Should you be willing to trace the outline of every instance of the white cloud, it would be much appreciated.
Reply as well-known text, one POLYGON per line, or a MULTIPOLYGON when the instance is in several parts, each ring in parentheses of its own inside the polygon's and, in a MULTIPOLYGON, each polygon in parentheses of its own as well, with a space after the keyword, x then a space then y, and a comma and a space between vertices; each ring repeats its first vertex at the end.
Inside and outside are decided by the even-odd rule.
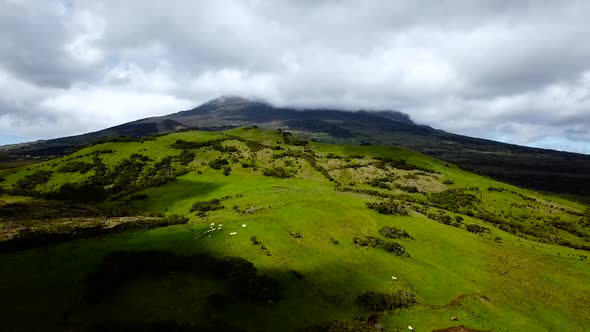
POLYGON ((260 97, 282 105, 340 107, 345 109, 368 108, 392 108, 407 112, 420 122, 449 131, 521 144, 586 152, 590 141, 590 44, 585 42, 590 31, 590 4, 581 1, 536 3, 449 1, 443 3, 372 1, 355 2, 337 1, 177 1, 171 4, 148 0, 104 1, 75 0, 67 2, 0 1, 0 129, 7 135, 31 138, 64 136, 105 127, 147 116, 183 110, 222 94, 235 94, 260 97))

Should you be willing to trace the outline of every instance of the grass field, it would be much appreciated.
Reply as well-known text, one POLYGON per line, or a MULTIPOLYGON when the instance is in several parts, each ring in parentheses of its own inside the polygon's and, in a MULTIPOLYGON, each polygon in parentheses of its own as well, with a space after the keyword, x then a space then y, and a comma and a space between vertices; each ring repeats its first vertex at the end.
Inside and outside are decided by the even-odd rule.
MULTIPOLYGON (((407 330, 409 325, 419 332, 462 325, 481 330, 508 331, 590 331, 590 265, 586 251, 558 245, 558 238, 579 245, 587 244, 587 228, 580 221, 587 206, 558 197, 550 197, 478 176, 427 156, 401 149, 312 144, 307 147, 285 143, 282 133, 241 128, 223 133, 189 132, 173 134, 142 142, 114 142, 94 146, 56 160, 12 170, 0 171, 7 189, 38 170, 54 170, 50 179, 34 188, 40 193, 52 191, 67 182, 80 183, 96 173, 60 173, 54 171, 72 160, 92 162, 94 151, 114 150, 99 157, 110 169, 136 152, 157 161, 166 156, 179 156, 182 150, 169 147, 179 139, 196 143, 225 138, 224 146, 235 146, 238 151, 224 152, 206 147, 194 149, 196 156, 176 180, 94 204, 105 211, 126 206, 140 213, 180 214, 191 218, 188 224, 142 231, 100 236, 8 253, 0 253, 0 280, 2 329, 8 331, 101 329, 99 323, 128 330, 146 330, 150 324, 180 324, 187 328, 203 328, 213 321, 252 331, 297 330, 332 321, 366 320, 373 312, 359 304, 357 297, 367 291, 392 292, 402 287, 416 295, 417 305, 383 312, 379 322, 388 330, 407 330), (232 295, 237 290, 225 280, 208 274, 171 270, 136 275, 119 287, 112 287, 100 302, 88 302, 83 295, 90 286, 87 275, 97 270, 105 256, 113 251, 167 252, 187 256, 208 253, 213 257, 236 256, 253 263, 259 273, 277 281, 280 286, 280 301, 257 301, 232 295), (522 220, 522 229, 539 227, 539 233, 507 232, 466 213, 460 208, 445 210, 448 215, 463 217, 462 225, 451 226, 434 220, 415 206, 427 206, 430 195, 451 189, 464 189, 478 200, 473 209, 490 211, 504 221, 522 220), (371 236, 386 240, 378 231, 388 225, 407 231, 414 239, 396 239, 411 257, 398 256, 377 247, 354 245, 353 237, 371 236), (385 215, 367 208, 366 202, 386 202, 385 193, 399 198, 409 215, 385 215), (402 160, 428 171, 371 166, 375 157, 402 160), (193 202, 219 199, 223 208, 199 215, 190 212, 193 202), (275 153, 314 151, 318 165, 312 166, 304 156, 272 157, 275 153), (291 171, 290 178, 265 177, 262 172, 274 165, 291 171), (230 175, 209 167, 208 163, 219 157, 229 159, 230 175), (548 223, 558 219, 581 232, 577 235, 548 223), (383 176, 391 178, 389 190, 370 185, 383 176), (468 223, 487 227, 488 231, 477 234, 465 230, 468 223), (255 141, 281 150, 268 148, 252 149, 246 141, 255 141), (222 294, 228 300, 221 304, 211 301, 211 294, 222 294), (413 184, 420 192, 407 192, 399 188, 413 184), (241 167, 245 160, 254 160, 257 167, 241 167), (128 199, 137 194, 146 195, 141 199, 128 199), (381 192, 381 196, 370 195, 370 190, 381 192)), ((2 196, 3 204, 26 201, 25 197, 2 196)))

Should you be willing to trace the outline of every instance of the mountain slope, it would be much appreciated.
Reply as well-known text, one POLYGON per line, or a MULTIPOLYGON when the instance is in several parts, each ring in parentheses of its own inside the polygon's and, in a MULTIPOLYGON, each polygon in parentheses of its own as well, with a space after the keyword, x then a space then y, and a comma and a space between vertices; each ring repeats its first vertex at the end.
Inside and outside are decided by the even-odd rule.
POLYGON ((373 112, 365 111, 354 112, 320 109, 299 109, 276 107, 263 102, 235 97, 223 97, 206 103, 194 109, 163 116, 144 119, 88 134, 21 145, 0 152, 0 160, 4 159, 19 158, 25 155, 40 156, 57 156, 72 152, 97 140, 119 136, 140 137, 191 129, 208 130, 219 130, 254 125, 269 129, 283 128, 298 131, 307 137, 321 142, 358 145, 387 145, 405 147, 454 163, 464 168, 521 186, 544 191, 568 194, 588 199, 590 195, 590 156, 572 153, 518 146, 453 134, 413 123, 406 114, 390 111, 373 112))
POLYGON ((0 229, 6 242, 0 242, 0 290, 7 299, 0 305, 6 330, 85 331, 123 330, 234 331, 284 330, 373 331, 380 324, 388 331, 405 330, 411 324, 418 332, 461 325, 480 330, 588 330, 590 288, 587 250, 576 250, 588 245, 590 221, 583 213, 589 207, 557 197, 550 197, 473 174, 439 160, 404 149, 379 146, 346 146, 306 142, 286 132, 244 128, 220 132, 184 131, 147 140, 98 144, 67 156, 16 170, 0 171, 2 190, 12 195, 0 197, 0 229), (84 231, 112 221, 100 214, 118 214, 118 218, 148 219, 162 214, 189 217, 189 223, 117 234, 84 231), (47 199, 78 200, 73 208, 47 199), (54 212, 29 208, 55 204, 54 212), (78 240, 64 242, 65 235, 76 233, 78 240), (94 212, 97 216, 93 222, 86 221, 94 212), (35 196, 35 200, 14 194, 35 196))

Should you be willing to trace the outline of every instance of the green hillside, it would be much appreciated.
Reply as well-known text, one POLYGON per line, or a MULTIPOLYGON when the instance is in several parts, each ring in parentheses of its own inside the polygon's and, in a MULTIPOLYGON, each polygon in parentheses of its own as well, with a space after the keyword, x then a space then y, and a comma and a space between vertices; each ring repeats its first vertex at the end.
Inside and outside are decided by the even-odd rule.
POLYGON ((542 195, 461 170, 455 166, 408 150, 374 146, 341 146, 307 142, 287 132, 245 128, 219 132, 182 132, 146 139, 113 139, 44 163, 0 171, 0 279, 2 330, 115 331, 346 331, 401 330, 428 331, 463 325, 475 330, 514 331, 577 331, 590 329, 590 214, 587 206, 555 196, 542 195))

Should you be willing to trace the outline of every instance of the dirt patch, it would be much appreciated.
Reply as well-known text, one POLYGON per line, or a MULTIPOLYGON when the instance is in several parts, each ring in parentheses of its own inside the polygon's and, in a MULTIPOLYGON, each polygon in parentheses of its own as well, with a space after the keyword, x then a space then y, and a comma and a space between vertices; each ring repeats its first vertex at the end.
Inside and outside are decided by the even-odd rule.
POLYGON ((485 296, 480 294, 474 293, 476 294, 462 294, 453 299, 452 301, 448 303, 443 305, 439 305, 425 304, 423 305, 425 306, 438 309, 441 308, 450 308, 455 307, 459 305, 465 300, 471 297, 479 299, 482 302, 486 304, 490 304, 489 299, 485 296))
POLYGON ((432 332, 489 332, 492 330, 479 330, 466 327, 462 325, 454 327, 451 327, 443 329, 432 330, 432 332))
POLYGON ((448 304, 441 306, 444 308, 454 307, 458 305, 464 300, 470 296, 472 295, 470 294, 462 294, 454 299, 449 303, 448 304))

